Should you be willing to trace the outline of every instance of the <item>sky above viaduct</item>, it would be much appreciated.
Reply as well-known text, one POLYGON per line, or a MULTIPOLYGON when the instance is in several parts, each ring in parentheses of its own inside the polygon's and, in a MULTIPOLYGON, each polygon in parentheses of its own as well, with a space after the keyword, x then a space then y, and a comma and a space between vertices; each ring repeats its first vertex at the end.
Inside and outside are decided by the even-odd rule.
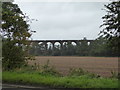
POLYGON ((61 40, 79 40, 84 38, 82 37, 86 37, 88 39, 95 39, 97 38, 99 33, 103 28, 100 28, 100 26, 103 22, 102 17, 106 14, 105 10, 101 10, 105 8, 104 5, 107 3, 103 2, 38 2, 34 1, 28 2, 17 2, 17 0, 13 3, 19 4, 18 5, 25 15, 25 12, 27 16, 32 19, 37 19, 37 21, 34 20, 30 25, 32 31, 33 30, 37 32, 32 35, 32 39, 37 40, 56 40, 54 39, 61 40))

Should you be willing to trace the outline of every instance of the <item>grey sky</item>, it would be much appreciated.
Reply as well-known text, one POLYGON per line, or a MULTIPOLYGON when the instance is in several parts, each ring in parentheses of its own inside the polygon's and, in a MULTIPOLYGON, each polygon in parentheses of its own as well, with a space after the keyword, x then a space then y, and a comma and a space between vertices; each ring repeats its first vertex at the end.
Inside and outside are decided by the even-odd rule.
POLYGON ((45 40, 52 39, 64 40, 65 39, 82 39, 83 37, 87 37, 87 39, 93 39, 97 38, 98 34, 102 28, 99 28, 99 26, 103 23, 102 21, 104 20, 100 19, 107 13, 103 10, 100 10, 104 8, 104 4, 106 3, 100 2, 66 2, 68 3, 62 2, 50 2, 46 3, 38 2, 17 2, 23 12, 24 13, 25 13, 32 19, 36 19, 39 21, 33 21, 33 23, 31 25, 31 29, 36 31, 36 33, 32 35, 32 38, 35 39, 41 39, 45 40))

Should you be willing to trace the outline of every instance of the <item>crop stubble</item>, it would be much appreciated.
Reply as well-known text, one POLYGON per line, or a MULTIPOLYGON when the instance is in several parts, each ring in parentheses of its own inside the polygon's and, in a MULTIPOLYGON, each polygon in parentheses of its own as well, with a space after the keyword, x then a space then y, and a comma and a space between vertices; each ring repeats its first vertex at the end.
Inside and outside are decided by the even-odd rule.
POLYGON ((111 76, 111 71, 117 72, 118 74, 118 58, 116 57, 85 57, 69 56, 38 56, 34 58, 37 59, 33 61, 29 61, 30 66, 31 65, 35 65, 33 64, 36 63, 40 65, 41 66, 43 66, 47 61, 48 60, 50 61, 50 65, 55 67, 57 71, 58 70, 61 73, 65 75, 67 75, 69 71, 70 68, 83 68, 81 69, 86 70, 90 72, 98 74, 102 76, 107 77, 111 76))

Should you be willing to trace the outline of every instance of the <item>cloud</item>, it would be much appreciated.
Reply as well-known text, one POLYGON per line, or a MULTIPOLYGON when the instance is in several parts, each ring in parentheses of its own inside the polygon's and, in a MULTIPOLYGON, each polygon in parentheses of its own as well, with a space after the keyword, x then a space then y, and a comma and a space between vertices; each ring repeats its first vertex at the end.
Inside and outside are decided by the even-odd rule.
POLYGON ((105 16, 105 12, 100 9, 104 8, 104 3, 96 2, 81 2, 77 3, 73 2, 67 3, 63 2, 57 3, 51 2, 47 3, 37 2, 26 2, 24 3, 20 2, 18 4, 24 13, 27 13, 31 19, 32 18, 39 20, 37 22, 33 22, 31 25, 31 29, 37 31, 37 33, 32 35, 33 39, 80 39, 84 37, 85 36, 89 39, 95 39, 100 31, 100 30, 99 26, 102 24, 102 20, 101 18, 104 14, 105 16))

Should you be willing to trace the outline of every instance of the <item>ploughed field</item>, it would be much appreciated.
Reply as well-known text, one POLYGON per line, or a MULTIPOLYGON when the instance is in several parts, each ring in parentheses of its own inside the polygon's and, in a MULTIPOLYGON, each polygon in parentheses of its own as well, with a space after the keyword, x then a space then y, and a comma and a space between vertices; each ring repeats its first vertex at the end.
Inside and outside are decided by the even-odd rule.
POLYGON ((45 65, 48 59, 50 61, 50 65, 55 67, 56 70, 65 75, 67 75, 71 67, 72 68, 82 68, 82 69, 93 73, 98 74, 102 76, 109 77, 111 76, 111 71, 113 71, 117 73, 118 73, 118 57, 85 57, 69 56, 36 56, 35 59, 37 59, 33 61, 29 61, 30 66, 31 65, 34 65, 36 62, 37 66, 39 64, 41 66, 45 65))

